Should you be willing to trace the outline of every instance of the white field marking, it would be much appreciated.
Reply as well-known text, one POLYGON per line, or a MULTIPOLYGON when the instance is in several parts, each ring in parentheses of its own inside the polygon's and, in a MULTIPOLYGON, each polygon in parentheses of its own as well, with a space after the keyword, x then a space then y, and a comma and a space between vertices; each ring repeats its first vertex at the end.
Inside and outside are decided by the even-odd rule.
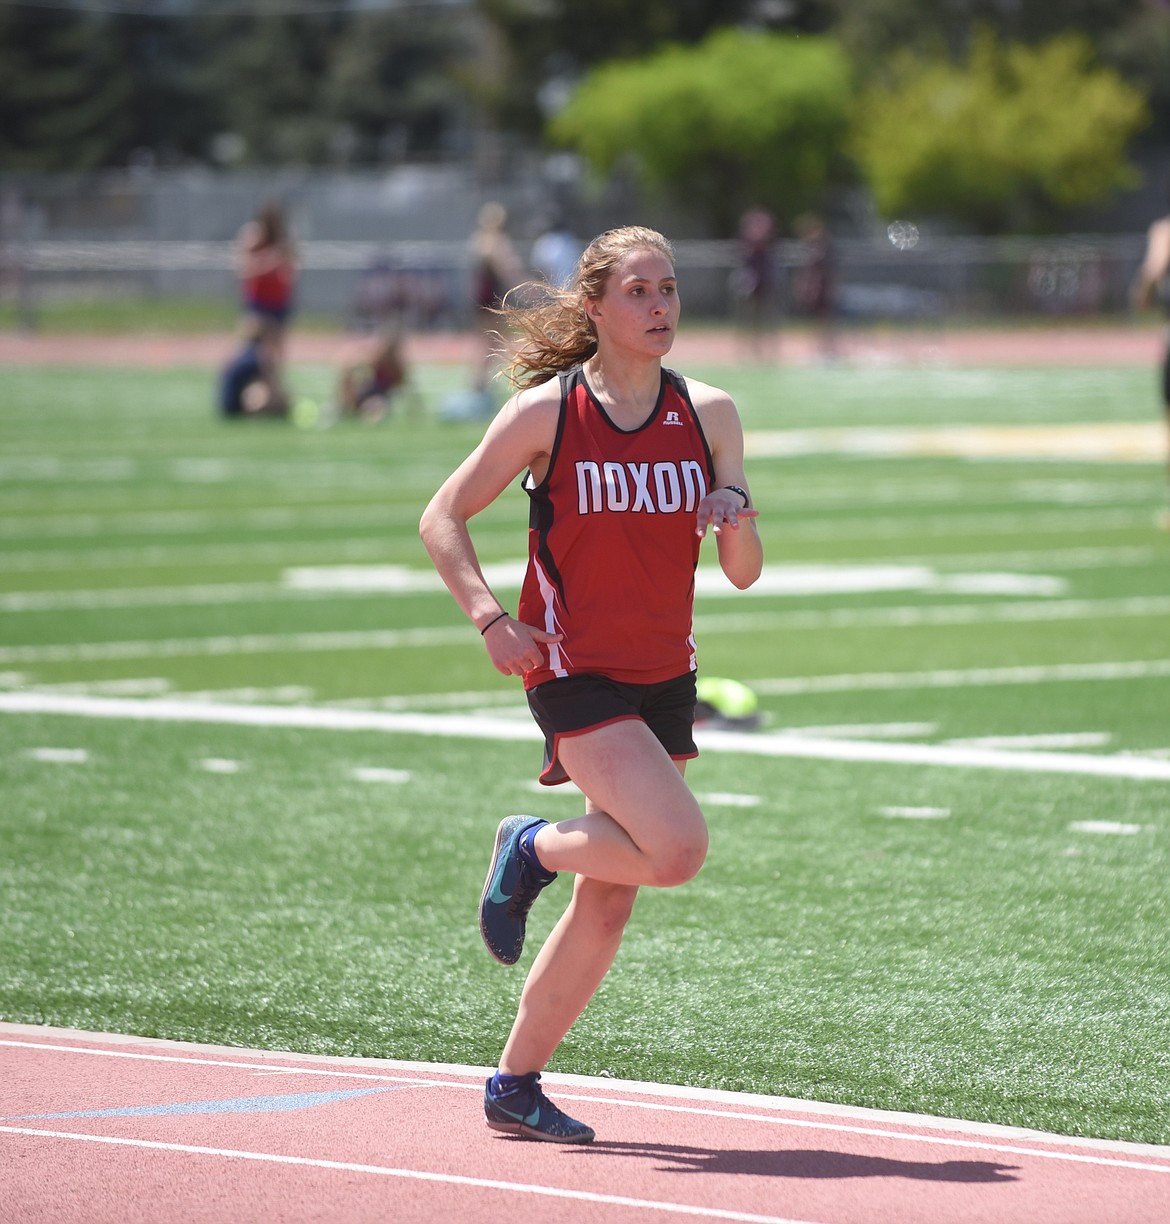
MULTIPOLYGON (((281 585, 288 590, 333 593, 387 593, 400 594, 435 591, 443 588, 436 571, 417 569, 398 564, 378 565, 340 565, 286 568, 282 574, 281 585)), ((519 578, 508 582, 488 580, 491 586, 519 586, 523 576, 522 567, 519 578)))
POLYGON ((1170 614, 1170 596, 1135 596, 1124 598, 1092 600, 1087 599, 927 606, 917 605, 857 609, 841 608, 778 612, 697 614, 696 629, 726 632, 768 631, 775 629, 799 629, 901 627, 940 625, 1018 623, 1164 616, 1170 614))
POLYGON ((438 628, 312 632, 283 634, 260 634, 30 646, 0 647, 0 662, 46 663, 127 659, 214 656, 227 656, 239 654, 323 652, 380 649, 408 649, 418 646, 443 646, 464 645, 482 648, 470 625, 438 628))
POLYGON ((948 669, 925 672, 863 673, 854 674, 755 679, 747 682, 757 693, 769 695, 803 695, 809 693, 926 688, 952 688, 1082 681, 1107 681, 1160 678, 1170 675, 1170 660, 1057 664, 996 668, 948 669))
POLYGON ((700 803, 716 806, 739 807, 744 808, 759 806, 762 801, 761 796, 726 792, 704 792, 695 796, 700 803))
MULTIPOLYGON (((38 691, 93 695, 120 696, 159 696, 172 692, 173 686, 170 680, 160 677, 132 677, 115 679, 35 685, 38 691)), ((32 683, 26 679, 19 687, 28 687, 32 683)))
POLYGON ((1070 823, 1069 830, 1094 834, 1107 834, 1134 835, 1142 832, 1142 826, 1128 823, 1105 821, 1080 821, 1070 823))
POLYGON ((705 1207, 532 1184, 316 1158, 99 1135, 0 1126, 0 1132, 24 1136, 96 1143, 135 1148, 308 1168, 317 1168, 487 1190, 497 1190, 513 1196, 526 1195, 610 1206, 620 1206, 678 1215, 744 1222, 748 1224, 809 1224, 791 1218, 705 1207))
POLYGON ((884 806, 879 809, 879 814, 893 818, 918 819, 942 819, 949 818, 951 814, 950 809, 937 807, 891 806, 884 806))
MULTIPOLYGON (((607 1091, 687 1102, 680 1105, 588 1096, 570 1089, 600 1087, 595 1077, 549 1072, 543 1078, 574 1101, 599 1100, 621 1106, 726 1117, 852 1134, 904 1138, 914 1142, 1004 1150, 1000 1144, 983 1143, 983 1138, 1018 1144, 1030 1142, 1170 1160, 1170 1147, 1125 1141, 1059 1136, 1030 1129, 958 1119, 716 1089, 605 1079, 601 1082, 607 1091), (954 1132, 965 1138, 957 1139, 935 1135, 913 1135, 856 1124, 865 1122, 884 1127, 899 1125, 954 1132), (727 1113, 711 1107, 720 1104, 759 1111, 727 1113), (776 1117, 778 1111, 800 1114, 799 1118, 776 1117), (810 1121, 808 1115, 828 1117, 832 1122, 810 1121)), ((481 1093, 484 1077, 494 1069, 466 1065, 281 1052, 269 1053, 199 1045, 186 1047, 200 1053, 193 1056, 157 1052, 180 1044, 160 1039, 89 1033, 76 1030, 55 1030, 75 1039, 132 1044, 136 1049, 103 1049, 0 1038, 0 1046, 39 1049, 51 1052, 270 1072, 281 1069, 309 1076, 463 1089, 481 1093), (297 1068, 274 1068, 271 1063, 239 1061, 236 1057, 212 1057, 210 1053, 272 1057, 298 1062, 297 1068), (420 1074, 458 1076, 463 1079, 425 1079, 420 1074)), ((1170 1163, 1147 1166, 1108 1157, 1087 1157, 1029 1148, 1015 1148, 1021 1153, 1057 1159, 1080 1160, 1170 1173, 1170 1163)), ((0 1031, 40 1034, 43 1027, 0 1023, 0 1031)))
POLYGON ((1164 460, 1165 431, 1159 422, 1142 423, 1102 423, 1080 424, 838 428, 749 431, 745 434, 745 453, 751 457, 791 457, 815 454, 837 454, 891 457, 950 457, 992 459, 1054 459, 1117 463, 1158 463, 1164 460))
MULTIPOLYGON (((0 694, 0 713, 46 713, 98 718, 304 728, 339 731, 352 730, 521 742, 541 739, 539 731, 531 721, 487 715, 461 715, 342 710, 327 707, 222 705, 173 699, 122 699, 19 692, 0 694)), ((1170 762, 1143 756, 1110 756, 1034 751, 1008 751, 957 746, 816 738, 793 734, 698 730, 695 741, 705 750, 760 756, 1098 776, 1170 781, 1170 762)))
POLYGON ((239 772, 242 766, 240 761, 226 758, 203 758, 198 763, 200 767, 207 772, 219 774, 234 774, 239 772))
MULTIPOLYGON (((753 595, 803 595, 904 590, 1060 595, 1068 586, 1063 579, 1043 575, 1001 574, 996 573, 941 575, 927 565, 768 565, 750 590, 753 595)), ((343 593, 364 592, 409 593, 443 590, 438 574, 398 565, 339 565, 286 569, 283 582, 292 589, 343 593)), ((511 560, 484 567, 486 580, 495 589, 516 589, 522 584, 525 562, 511 560)), ((715 566, 701 567, 696 574, 696 594, 710 596, 742 595, 715 566)))
POLYGON ((47 611, 69 609, 87 609, 256 602, 280 598, 286 595, 285 588, 276 583, 231 583, 199 585, 40 591, 15 591, 0 595, 0 611, 10 613, 47 611))
POLYGON ((291 703, 299 703, 313 700, 314 690, 310 687, 299 685, 283 685, 266 687, 250 686, 229 689, 194 691, 184 691, 174 694, 187 700, 247 704, 260 704, 268 702, 291 703))
POLYGON ((104 548, 21 550, 0 553, 0 567, 7 572, 104 570, 114 568, 159 566, 163 567, 250 563, 257 564, 286 565, 294 558, 319 558, 331 561, 374 561, 385 556, 386 544, 382 538, 375 536, 317 541, 299 540, 287 543, 268 542, 203 545, 171 541, 165 544, 104 548))
POLYGON ((389 516, 387 507, 379 503, 363 506, 324 505, 288 507, 272 506, 239 511, 175 510, 57 514, 29 514, 0 521, 0 538, 31 539, 142 533, 175 535, 205 532, 229 527, 233 530, 328 528, 386 525, 389 516))
POLYGON ((917 517, 911 523, 904 517, 879 517, 875 515, 845 519, 808 518, 785 525, 785 536, 792 540, 904 539, 910 531, 918 539, 938 539, 952 536, 1042 534, 1066 536, 1071 531, 1110 530, 1149 526, 1150 510, 1144 507, 1130 510, 1082 509, 1069 508, 1058 511, 1036 511, 1029 508, 958 515, 937 514, 931 517, 917 517))
POLYGON ((861 738, 865 739, 914 738, 933 735, 938 730, 935 722, 905 722, 901 723, 790 726, 776 729, 790 735, 807 735, 820 738, 861 738))
MULTIPOLYGON (((1059 577, 1013 573, 941 574, 927 565, 821 565, 766 566, 758 579, 748 590, 754 596, 789 596, 906 591, 1062 596, 1067 588, 1067 582, 1059 577)), ((745 594, 732 585, 719 568, 708 564, 696 571, 696 595, 708 597, 745 594)))
POLYGON ((34 760, 50 763, 86 763, 89 759, 89 752, 83 748, 43 747, 29 748, 26 754, 34 760))
MULTIPOLYGON (((462 626, 427 628, 182 638, 0 647, 0 664, 24 664, 292 652, 325 652, 376 649, 408 649, 417 646, 477 645, 475 636, 462 626)), ((1056 603, 947 606, 930 608, 835 609, 781 613, 697 615, 696 626, 700 632, 756 632, 777 629, 826 628, 911 627, 924 624, 958 624, 1160 616, 1170 612, 1170 597, 1135 597, 1127 600, 1067 601, 1056 603)))
POLYGON ((1078 749, 1106 747, 1112 740, 1111 732, 1084 732, 1080 733, 1062 733, 971 737, 950 739, 946 741, 950 745, 1010 749, 1078 749))
POLYGON ((352 698, 333 700, 321 703, 332 708, 349 709, 406 710, 425 709, 455 709, 464 710, 474 707, 510 706, 519 704, 527 713, 527 707, 514 689, 502 690, 425 693, 367 698, 352 698))
POLYGON ((996 569, 1048 570, 1055 569, 1116 568, 1124 566, 1144 566, 1150 564, 1159 553, 1152 546, 1131 546, 1117 549, 1092 547, 1058 548, 1043 550, 1002 550, 989 554, 963 554, 916 556, 889 559, 891 563, 912 564, 930 564, 949 570, 959 568, 973 570, 996 569))
MULTIPOLYGON (((335 587, 303 577, 291 582, 287 575, 325 572, 313 566, 289 569, 283 582, 238 583, 75 590, 17 591, 0 594, 0 611, 16 613, 81 608, 223 604, 250 602, 334 598, 342 594, 353 597, 393 594, 397 591, 388 584, 379 586, 373 578, 335 587)), ((970 555, 890 558, 886 566, 920 570, 926 567, 942 568, 947 589, 954 592, 965 576, 961 573, 946 577, 950 570, 994 571, 1009 566, 1018 569, 1070 569, 1149 565, 1156 551, 1145 546, 1120 549, 1074 549, 970 555)), ((498 584, 502 588, 518 586, 518 580, 508 572, 514 563, 504 563, 498 584)), ((852 571, 861 570, 869 563, 845 561, 839 567, 852 571)), ((378 571, 382 566, 345 567, 378 571)), ((423 579, 411 578, 412 585, 423 579)))
POLYGON ((408 782, 412 780, 413 774, 407 770, 385 767, 356 767, 351 770, 351 775, 355 780, 372 783, 390 783, 399 784, 408 782))

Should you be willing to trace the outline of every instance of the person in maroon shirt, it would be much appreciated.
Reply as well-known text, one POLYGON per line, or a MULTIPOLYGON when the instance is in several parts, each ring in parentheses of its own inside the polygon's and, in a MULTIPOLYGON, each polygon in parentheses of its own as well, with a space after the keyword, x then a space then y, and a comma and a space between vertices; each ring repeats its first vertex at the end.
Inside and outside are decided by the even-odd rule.
POLYGON ((522 953, 526 917, 538 893, 562 871, 576 875, 571 902, 533 962, 498 1070, 485 1086, 485 1117, 491 1128, 533 1139, 580 1144, 594 1139, 592 1128, 563 1114, 541 1091, 539 1075, 613 963, 640 886, 678 886, 696 875, 707 854, 708 832, 702 811, 683 778, 687 759, 697 754, 691 731, 695 706, 694 642, 691 630, 695 564, 703 537, 714 534, 721 568, 736 588, 747 588, 762 572, 762 549, 744 473, 742 424, 726 392, 663 369, 681 313, 672 247, 660 233, 626 226, 598 236, 586 249, 568 286, 542 285, 535 305, 502 308, 519 339, 507 371, 518 390, 489 425, 481 443, 443 484, 422 515, 420 534, 441 577, 481 634, 496 670, 523 678, 532 714, 546 737, 544 783, 572 780, 585 795, 585 814, 553 824, 521 814, 501 820, 481 900, 479 929, 492 956, 514 965, 522 953), (517 617, 507 611, 483 576, 468 525, 522 473, 530 498, 529 565, 517 617))

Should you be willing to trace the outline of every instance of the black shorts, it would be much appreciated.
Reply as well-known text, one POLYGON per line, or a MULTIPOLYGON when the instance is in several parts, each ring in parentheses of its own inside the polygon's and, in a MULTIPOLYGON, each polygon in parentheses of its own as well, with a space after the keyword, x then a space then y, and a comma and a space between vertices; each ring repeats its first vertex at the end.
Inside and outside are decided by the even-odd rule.
POLYGON ((544 764, 539 780, 546 785, 555 785, 571 780, 558 760, 557 745, 561 738, 590 731, 626 719, 639 719, 645 723, 674 760, 692 759, 699 754, 692 735, 696 703, 696 675, 690 672, 670 680, 652 684, 632 684, 619 682, 598 674, 586 674, 550 680, 527 692, 528 706, 545 737, 544 764))

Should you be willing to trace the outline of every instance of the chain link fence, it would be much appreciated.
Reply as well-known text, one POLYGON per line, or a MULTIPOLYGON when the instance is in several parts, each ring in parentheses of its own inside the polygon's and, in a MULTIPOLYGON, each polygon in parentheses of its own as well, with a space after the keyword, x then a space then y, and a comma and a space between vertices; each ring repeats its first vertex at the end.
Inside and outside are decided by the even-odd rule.
MULTIPOLYGON (((418 328, 458 328, 468 323, 469 273, 466 239, 482 201, 501 198, 509 210, 509 229, 523 257, 549 212, 547 194, 537 176, 518 176, 516 182, 485 194, 459 167, 408 168, 386 175, 345 175, 285 171, 266 176, 187 173, 0 181, 0 305, 16 306, 31 325, 40 306, 57 298, 128 296, 214 298, 233 302, 236 292, 233 256, 234 234, 266 195, 282 198, 292 221, 302 269, 300 308, 349 324, 389 305, 418 328)), ((836 314, 846 321, 899 323, 1023 317, 1120 315, 1129 309, 1128 289, 1145 247, 1142 233, 986 238, 937 234, 924 222, 914 247, 900 250, 882 232, 841 234, 832 241, 836 314)), ((688 315, 714 322, 735 318, 734 279, 741 255, 734 239, 680 239, 675 243, 688 315)), ((776 244, 777 282, 774 309, 780 320, 800 317, 796 280, 809 255, 803 243, 789 239, 776 244)), ((593 234, 632 215, 618 201, 577 209, 581 230, 593 234)), ((686 219, 639 217, 673 235, 686 231, 686 219)))

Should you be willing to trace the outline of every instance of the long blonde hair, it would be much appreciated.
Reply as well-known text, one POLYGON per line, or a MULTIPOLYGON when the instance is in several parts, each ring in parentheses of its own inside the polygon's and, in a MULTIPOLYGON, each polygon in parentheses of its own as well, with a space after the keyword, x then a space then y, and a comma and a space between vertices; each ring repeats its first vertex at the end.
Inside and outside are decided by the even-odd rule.
POLYGON ((597 350, 597 333, 585 310, 585 301, 602 297, 609 278, 623 258, 635 251, 651 250, 663 255, 674 265, 675 259, 672 244, 659 232, 642 226, 625 226, 604 232, 587 245, 568 284, 562 287, 530 282, 508 293, 497 312, 522 338, 506 352, 504 374, 516 388, 532 387, 594 355, 597 350), (538 298, 535 304, 524 304, 524 299, 535 290, 538 298))

